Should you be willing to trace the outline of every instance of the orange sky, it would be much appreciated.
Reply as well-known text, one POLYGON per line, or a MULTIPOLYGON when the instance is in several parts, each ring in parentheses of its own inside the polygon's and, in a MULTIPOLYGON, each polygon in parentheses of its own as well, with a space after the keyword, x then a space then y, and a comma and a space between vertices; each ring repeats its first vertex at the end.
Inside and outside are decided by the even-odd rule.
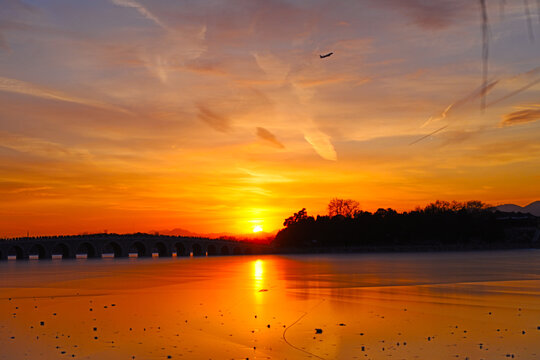
POLYGON ((407 210, 434 200, 481 200, 492 204, 511 203, 525 205, 540 198, 540 113, 539 94, 540 26, 535 12, 532 24, 533 38, 529 38, 523 3, 489 7, 490 53, 486 112, 480 112, 481 56, 480 8, 476 2, 461 0, 399 0, 345 2, 319 1, 177 1, 105 0, 86 2, 7 0, 0 13, 0 236, 95 232, 133 232, 181 228, 201 233, 249 233, 257 224, 267 231, 279 229, 285 217, 306 206, 309 214, 323 213, 332 197, 356 198, 365 211, 385 207, 407 210), (410 146, 415 140, 444 127, 441 131, 410 146), (335 54, 322 60, 318 56, 331 51, 335 54))

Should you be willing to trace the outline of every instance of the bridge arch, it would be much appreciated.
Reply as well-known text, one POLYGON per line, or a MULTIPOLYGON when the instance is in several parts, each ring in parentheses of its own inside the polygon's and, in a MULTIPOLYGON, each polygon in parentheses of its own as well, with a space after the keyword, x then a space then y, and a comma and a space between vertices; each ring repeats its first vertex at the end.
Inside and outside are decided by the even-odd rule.
POLYGON ((197 243, 193 243, 192 246, 192 250, 193 256, 202 256, 203 254, 201 245, 197 243))
POLYGON ((177 257, 184 256, 188 255, 185 247, 183 243, 181 242, 177 242, 174 244, 174 248, 176 251, 177 257))
POLYGON ((29 251, 29 255, 32 256, 37 256, 39 260, 40 259, 44 259, 47 258, 47 252, 45 248, 42 244, 37 243, 37 244, 32 245, 29 251))
POLYGON ((207 248, 206 252, 208 256, 213 256, 217 255, 217 253, 216 246, 213 244, 209 244, 207 247, 207 248))
POLYGON ((93 258, 97 256, 97 252, 95 247, 89 242, 83 242, 77 247, 76 251, 76 255, 86 255, 88 259, 89 258, 93 258))
POLYGON ((140 257, 147 256, 147 251, 146 247, 143 242, 139 241, 134 241, 130 246, 128 250, 128 255, 131 254, 137 254, 137 257, 140 257))
POLYGON ((64 259, 71 257, 71 251, 69 247, 64 243, 58 243, 52 248, 51 253, 51 255, 61 255, 63 260, 64 259))
POLYGON ((103 248, 102 254, 113 254, 115 258, 122 257, 123 253, 122 248, 117 242, 113 241, 108 241, 103 248))
POLYGON ((20 260, 24 259, 24 252, 23 248, 17 245, 13 245, 9 250, 8 252, 8 256, 16 256, 14 257, 18 260, 20 260))
POLYGON ((242 255, 242 251, 241 247, 237 246, 236 245, 233 249, 233 254, 236 255, 242 255))
POLYGON ((230 254, 229 247, 227 245, 223 245, 221 248, 220 253, 222 255, 228 255, 230 254))
POLYGON ((161 257, 166 257, 169 255, 169 251, 165 243, 161 242, 157 242, 156 244, 155 242, 154 249, 157 254, 158 252, 158 256, 161 257))

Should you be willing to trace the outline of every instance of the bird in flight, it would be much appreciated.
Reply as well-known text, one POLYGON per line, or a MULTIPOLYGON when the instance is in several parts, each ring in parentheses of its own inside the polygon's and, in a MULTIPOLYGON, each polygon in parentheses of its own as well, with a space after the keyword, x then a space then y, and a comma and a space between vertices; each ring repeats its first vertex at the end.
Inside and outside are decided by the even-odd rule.
POLYGON ((334 53, 332 52, 329 53, 324 55, 320 55, 321 60, 323 58, 325 58, 330 56, 334 53))

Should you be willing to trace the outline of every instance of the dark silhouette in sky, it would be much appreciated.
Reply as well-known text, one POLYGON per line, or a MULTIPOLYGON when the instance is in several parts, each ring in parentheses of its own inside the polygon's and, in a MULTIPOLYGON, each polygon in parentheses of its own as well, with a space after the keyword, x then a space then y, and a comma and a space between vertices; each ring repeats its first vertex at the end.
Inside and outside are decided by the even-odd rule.
POLYGON ((330 53, 324 55, 320 55, 320 57, 321 59, 326 58, 334 54, 332 53, 334 52, 330 52, 330 53))

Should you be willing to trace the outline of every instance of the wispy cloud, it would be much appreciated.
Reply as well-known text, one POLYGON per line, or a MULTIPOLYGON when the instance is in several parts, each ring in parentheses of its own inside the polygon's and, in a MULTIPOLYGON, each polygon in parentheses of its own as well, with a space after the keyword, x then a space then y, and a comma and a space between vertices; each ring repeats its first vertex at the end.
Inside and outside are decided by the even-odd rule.
POLYGON ((36 14, 38 11, 34 5, 29 5, 22 1, 18 0, 5 0, 0 3, 1 8, 0 15, 0 50, 11 51, 10 43, 8 40, 8 34, 12 31, 28 30, 34 27, 29 17, 36 14), (25 20, 28 20, 27 24, 25 20))
POLYGON ((48 158, 63 158, 74 154, 72 153, 73 152, 59 144, 49 141, 37 138, 18 135, 5 132, 0 132, 0 147, 8 148, 20 152, 48 158))
POLYGON ((275 137, 276 136, 266 129, 261 127, 257 127, 257 131, 256 133, 258 137, 270 143, 279 148, 285 148, 283 144, 275 137))
POLYGON ((434 30, 445 28, 458 21, 466 14, 472 14, 475 9, 475 3, 467 0, 442 0, 438 1, 428 0, 383 0, 385 1, 376 0, 376 4, 385 4, 392 7, 399 8, 412 18, 417 25, 424 28, 434 30))
POLYGON ((0 33, 0 50, 10 50, 10 49, 9 45, 7 41, 1 32, 0 33))
POLYGON ((211 127, 220 132, 228 132, 231 127, 230 120, 227 116, 220 115, 212 111, 202 104, 197 104, 198 111, 198 115, 199 119, 211 127))
POLYGON ((337 161, 337 154, 335 149, 333 145, 330 140, 329 136, 319 130, 309 130, 304 132, 304 137, 307 142, 310 143, 319 156, 326 160, 337 161))
MULTIPOLYGON (((0 0, 0 34, 11 52, 0 49, 0 161, 3 178, 20 182, 25 189, 51 186, 59 200, 36 202, 37 191, 25 190, 5 196, 0 218, 0 235, 43 221, 53 233, 72 229, 99 230, 104 226, 117 232, 176 227, 175 222, 189 223, 192 230, 244 231, 245 220, 261 219, 249 209, 264 208, 265 229, 280 226, 291 209, 306 207, 313 213, 321 212, 338 187, 347 196, 365 199, 367 209, 393 205, 404 210, 438 194, 459 199, 477 196, 487 182, 495 195, 484 193, 486 202, 497 196, 528 198, 538 192, 535 180, 540 172, 537 124, 534 98, 540 89, 540 71, 511 77, 537 65, 536 50, 528 43, 522 0, 507 8, 509 16, 503 23, 490 13, 492 35, 498 49, 489 60, 495 87, 480 89, 480 10, 478 0, 376 0, 335 2, 275 1, 187 1, 113 0, 74 3, 68 7, 57 7, 52 1, 0 0), (487 104, 501 100, 482 115, 479 107, 481 93, 489 91, 487 104), (35 12, 26 11, 11 3, 34 3, 35 12), (431 114, 434 122, 420 130, 412 128, 425 122, 431 114), (501 149, 488 146, 508 140, 513 143, 501 149), (326 50, 335 54, 326 60, 318 58, 326 50), (57 217, 44 218, 44 207, 57 217), (76 217, 82 218, 95 220, 91 226, 76 217), (425 136, 416 146, 407 144, 425 136), (506 117, 505 128, 496 127, 506 117), (434 139, 428 151, 422 147, 434 139), (507 54, 520 54, 512 61, 507 54), (506 173, 512 181, 499 177, 506 173), (237 169, 251 169, 252 174, 237 169)), ((488 10, 496 12, 497 0, 488 10)), ((1 181, 0 192, 7 187, 1 181)))
POLYGON ((152 21, 159 26, 167 30, 167 26, 154 14, 141 4, 135 1, 131 0, 111 0, 113 4, 124 7, 133 8, 143 16, 148 19, 152 21))
POLYGON ((252 54, 259 68, 266 74, 269 79, 280 81, 284 81, 289 73, 290 69, 290 65, 287 64, 283 61, 277 57, 271 54, 252 53, 252 54))
POLYGON ((286 177, 281 174, 263 173, 245 168, 239 168, 238 170, 243 171, 250 176, 244 180, 247 182, 252 183, 259 183, 257 184, 266 183, 285 183, 292 182, 292 179, 286 177))
POLYGON ((129 111, 109 104, 94 100, 76 97, 66 94, 62 92, 45 88, 26 82, 15 79, 0 77, 0 91, 15 93, 46 99, 67 102, 104 109, 127 113, 129 111))
POLYGON ((504 115, 500 125, 504 127, 527 123, 536 121, 540 120, 540 108, 534 108, 530 109, 525 109, 512 112, 504 115))
POLYGON ((20 187, 10 191, 12 193, 31 193, 40 192, 45 190, 49 190, 54 189, 50 186, 29 186, 25 187, 20 187))
MULTIPOLYGON (((286 62, 282 59, 272 54, 268 54, 252 53, 258 66, 268 78, 275 82, 273 85, 279 86, 284 92, 286 88, 289 93, 286 100, 287 104, 280 103, 290 109, 287 112, 289 115, 293 113, 296 119, 298 128, 303 132, 304 138, 312 147, 319 156, 326 160, 337 161, 337 154, 329 135, 320 130, 313 120, 308 104, 310 104, 314 94, 314 89, 302 84, 296 75, 311 66, 311 60, 302 63, 298 66, 293 68, 286 62)), ((314 58, 316 54, 312 54, 314 58)))
POLYGON ((168 79, 169 64, 167 63, 167 59, 158 54, 154 54, 153 56, 144 57, 144 64, 148 71, 158 78, 162 83, 167 83, 168 79))
MULTIPOLYGON (((151 42, 142 42, 143 46, 138 45, 133 48, 139 60, 153 76, 157 78, 163 83, 169 83, 171 73, 185 68, 187 63, 196 59, 203 54, 207 50, 206 39, 207 28, 206 24, 199 22, 187 25, 171 21, 171 16, 168 17, 171 27, 164 23, 162 19, 140 2, 133 0, 109 0, 114 4, 118 6, 134 9, 145 18, 150 20, 163 29, 166 30, 151 42)), ((158 9, 160 9, 159 4, 151 3, 158 9)), ((161 8, 162 13, 166 12, 161 8)))

